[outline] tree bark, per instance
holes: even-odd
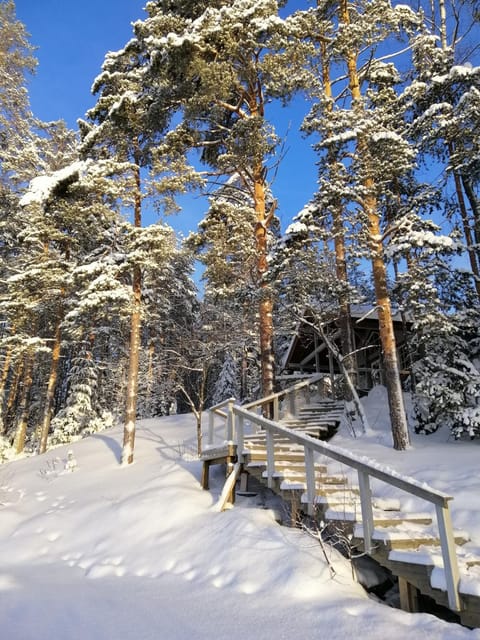
[[[61,342],[61,321],[59,320],[56,327],[55,332],[50,371],[45,402],[42,424],[40,431],[40,439],[37,453],[41,454],[46,451],[51,420],[56,386],[58,375],[58,369],[60,360]]]
[[[480,300],[480,271],[478,255],[474,246],[475,243],[472,234],[472,229],[468,217],[468,213],[462,188],[463,181],[456,170],[453,170],[453,174],[456,194],[460,212],[465,240],[471,269],[474,276],[475,289]],[[450,157],[451,157],[454,151],[453,143],[448,144]],[[474,227],[473,233],[478,236]],[[478,243],[478,239],[475,241]]]
[[[27,431],[29,411],[28,408],[29,406],[28,401],[33,380],[32,372],[33,372],[34,355],[29,353],[25,355],[25,359],[23,381],[18,409],[19,411],[19,416],[16,426],[13,445],[16,454],[19,454],[23,452],[25,445]]]
[[[131,316],[130,335],[129,360],[126,397],[126,406],[122,456],[122,464],[132,464],[134,456],[136,414],[138,392],[138,377],[140,346],[141,320],[141,272],[139,267],[135,265],[133,279],[133,301],[134,309]]]
[[[339,293],[340,331],[341,350],[343,355],[343,365],[347,372],[349,379],[346,386],[346,400],[352,400],[351,383],[355,389],[357,385],[357,371],[356,358],[353,354],[354,348],[354,343],[350,312],[350,307],[347,294],[348,282],[348,274],[346,258],[345,235],[342,217],[342,203],[336,202],[332,212],[333,219],[332,230],[334,241],[336,275],[343,288]],[[332,89],[329,63],[326,43],[323,39],[320,44],[322,64],[322,77],[325,95],[330,101],[332,97]],[[334,150],[330,147],[327,153],[327,162],[333,182],[335,179],[335,163],[337,159]],[[331,103],[327,108],[328,113],[332,111]]]
[[[367,213],[368,217],[368,227],[376,302],[378,311],[380,339],[382,345],[383,359],[388,397],[394,449],[401,450],[407,449],[410,443],[402,392],[391,309],[390,299],[388,293],[386,267],[383,256],[383,246],[380,240],[381,236],[379,219],[374,198],[369,198]]]
[[[130,338],[129,361],[126,398],[125,423],[124,427],[122,457],[122,465],[133,464],[134,455],[136,416],[138,392],[138,379],[141,333],[141,270],[139,266],[134,266],[133,273],[133,308],[130,326]],[[135,182],[136,186],[134,206],[134,227],[141,227],[141,180],[139,163],[135,167]]]
[[[380,338],[382,347],[386,386],[387,390],[394,449],[403,450],[409,446],[409,434],[403,399],[397,355],[390,300],[388,293],[386,267],[383,254],[382,236],[380,226],[380,220],[375,193],[375,184],[372,176],[364,179],[365,194],[362,205],[367,217],[367,228],[369,240],[376,301],[378,311]],[[359,77],[357,69],[357,55],[355,51],[349,51],[346,56],[350,89],[354,110],[363,110],[361,103],[361,93]],[[368,169],[368,151],[365,140],[359,136],[357,143],[357,152],[364,167]],[[340,0],[340,20],[346,24],[350,23],[348,0]],[[369,172],[365,170],[365,175],[369,177]]]
[[[254,180],[254,198],[256,217],[255,235],[257,258],[257,269],[260,286],[259,321],[262,392],[263,397],[273,394],[274,386],[273,326],[273,304],[270,293],[263,280],[267,271],[267,259],[268,243],[267,232],[269,220],[266,212],[264,171],[262,166],[255,171]]]
[[[12,348],[10,347],[7,351],[4,362],[2,373],[0,380],[0,434],[4,434],[6,425],[5,425],[3,412],[5,396],[5,390],[9,372],[12,355]]]

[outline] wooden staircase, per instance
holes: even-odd
[[[410,513],[402,510],[400,501],[395,499],[386,500],[372,496],[373,526],[369,555],[398,577],[402,609],[410,611],[418,611],[418,594],[426,595],[442,606],[448,608],[449,604],[440,549],[440,539],[430,513]],[[349,540],[349,552],[356,554],[364,552],[364,535],[359,493],[359,489],[336,463],[315,458],[314,467],[315,487],[314,516],[328,530],[334,539],[336,535],[343,540]],[[275,473],[269,487],[284,499],[292,523],[299,522],[304,512],[308,512],[307,485],[307,473],[304,447],[291,441],[287,436],[274,434]],[[460,573],[459,592],[463,609],[458,613],[459,621],[468,626],[480,627],[480,558],[471,557],[462,547],[468,540],[468,533],[461,531],[453,531]],[[323,402],[305,407],[299,411],[297,417],[286,417],[278,423],[300,433],[324,440],[330,438],[338,428],[343,416],[343,407],[338,403]],[[243,446],[244,470],[265,483],[267,478],[267,438],[265,430],[244,436]]]

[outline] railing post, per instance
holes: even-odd
[[[304,449],[305,462],[306,476],[308,513],[311,517],[314,512],[316,489],[316,482],[314,460],[314,451],[305,444]]]
[[[243,453],[244,449],[244,415],[236,415],[235,420],[236,420],[237,434],[237,456],[240,463],[244,461]]]
[[[211,409],[209,412],[208,433],[208,443],[209,445],[213,445],[214,435],[214,419],[215,415],[213,411]]]
[[[273,488],[273,481],[275,470],[275,461],[274,442],[274,438],[272,433],[268,428],[266,431],[267,464],[267,484],[268,488]]]
[[[459,574],[458,563],[455,548],[455,543],[449,507],[448,503],[440,504],[436,504],[437,521],[441,545],[448,596],[449,607],[455,611],[460,611],[462,607],[458,591],[458,587],[460,578]]]
[[[310,394],[310,386],[308,383],[304,388],[303,392],[304,396],[305,405],[310,405],[311,401]]]
[[[234,419],[233,407],[234,405],[234,400],[229,400],[228,405],[227,427],[226,440],[230,442],[234,439],[234,426],[235,428]]]
[[[277,396],[275,396],[273,400],[273,421],[278,421],[279,419],[279,397]]]
[[[372,539],[374,526],[372,504],[372,497],[369,477],[368,473],[359,469],[358,474],[362,517],[364,541],[364,549],[365,553],[370,554],[373,548]]]
[[[296,414],[296,394],[295,390],[293,390],[289,392],[288,397],[289,411],[290,415],[295,416]]]

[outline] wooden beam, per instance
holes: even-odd
[[[415,613],[419,612],[418,595],[418,589],[411,584],[403,577],[399,575],[398,580],[400,603],[400,608],[404,611],[411,613]]]

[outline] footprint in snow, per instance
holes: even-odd
[[[125,573],[125,568],[121,566],[109,565],[94,565],[88,569],[86,573],[86,577],[90,579],[96,579],[108,577],[122,577]]]

